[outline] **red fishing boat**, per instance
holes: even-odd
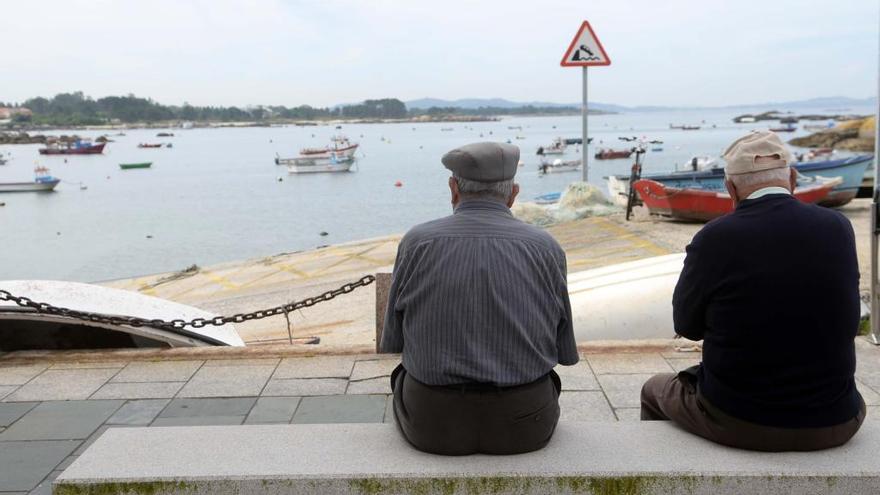
[[[712,190],[668,187],[659,182],[647,179],[643,179],[635,182],[634,187],[644,204],[649,210],[651,214],[671,217],[675,219],[690,221],[708,221],[733,211],[734,205],[729,193]],[[807,203],[816,203],[826,198],[833,188],[843,182],[842,177],[834,178],[817,178],[813,181],[798,186],[794,193],[795,198]]]
[[[632,151],[630,150],[623,150],[601,149],[593,156],[597,159],[622,159],[631,157]]]
[[[77,140],[76,141],[58,142],[54,142],[49,144],[44,148],[38,150],[40,154],[47,155],[61,155],[94,154],[101,154],[106,144],[106,143],[93,144],[91,141]]]
[[[164,145],[160,143],[153,144],[145,143],[140,143],[139,145],[138,143],[138,148],[160,148]]]

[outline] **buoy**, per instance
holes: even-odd
[[[146,235],[147,240],[148,239],[152,239],[154,237],[151,235]]]
[[[283,182],[283,177],[280,177],[280,175],[277,179],[278,182]]]
[[[321,236],[326,236],[329,234],[325,231],[323,231],[318,234]]]
[[[56,235],[60,236],[61,234],[61,232],[56,232]]]
[[[0,202],[0,207],[3,207],[7,204],[4,202]]]
[[[403,185],[402,181],[399,180],[394,183],[395,188],[396,187],[402,187]]]

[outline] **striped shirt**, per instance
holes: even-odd
[[[380,347],[385,352],[402,352],[403,367],[417,380],[428,385],[447,385],[476,382],[507,386],[529,383],[548,373],[556,364],[571,365],[578,361],[566,280],[566,257],[559,244],[545,231],[515,219],[505,204],[489,200],[470,200],[459,203],[453,215],[416,226],[405,235],[398,248]]]

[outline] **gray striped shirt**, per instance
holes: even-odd
[[[449,385],[468,382],[492,383],[501,386],[517,385],[531,382],[546,374],[557,364],[571,365],[578,361],[566,280],[566,254],[546,231],[517,220],[503,203],[487,200],[468,200],[459,204],[453,215],[416,226],[406,234],[399,244],[380,347],[384,352],[403,352],[402,364],[414,378],[427,385]]]

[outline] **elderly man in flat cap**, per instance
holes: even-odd
[[[418,450],[445,455],[488,454],[512,454],[538,450],[548,443],[558,423],[560,380],[553,370],[557,364],[572,365],[578,361],[567,288],[565,253],[549,233],[515,219],[509,210],[520,188],[513,181],[519,158],[519,148],[508,144],[476,143],[453,150],[442,157],[442,163],[453,173],[448,182],[454,214],[412,228],[399,244],[380,347],[384,352],[402,352],[402,363],[392,375],[393,410],[402,434]]]
[[[735,141],[724,154],[726,162],[726,185],[736,210],[707,224],[691,241],[673,299],[674,331],[685,338],[704,341],[702,363],[681,373],[653,376],[643,387],[641,401],[642,420],[672,420],[687,431],[725,445],[759,451],[803,451],[825,449],[846,443],[859,429],[865,416],[865,405],[854,382],[855,360],[854,344],[859,318],[859,277],[853,229],[846,217],[835,211],[800,202],[792,196],[798,173],[789,166],[793,159],[785,146],[773,132],[754,132]]]

